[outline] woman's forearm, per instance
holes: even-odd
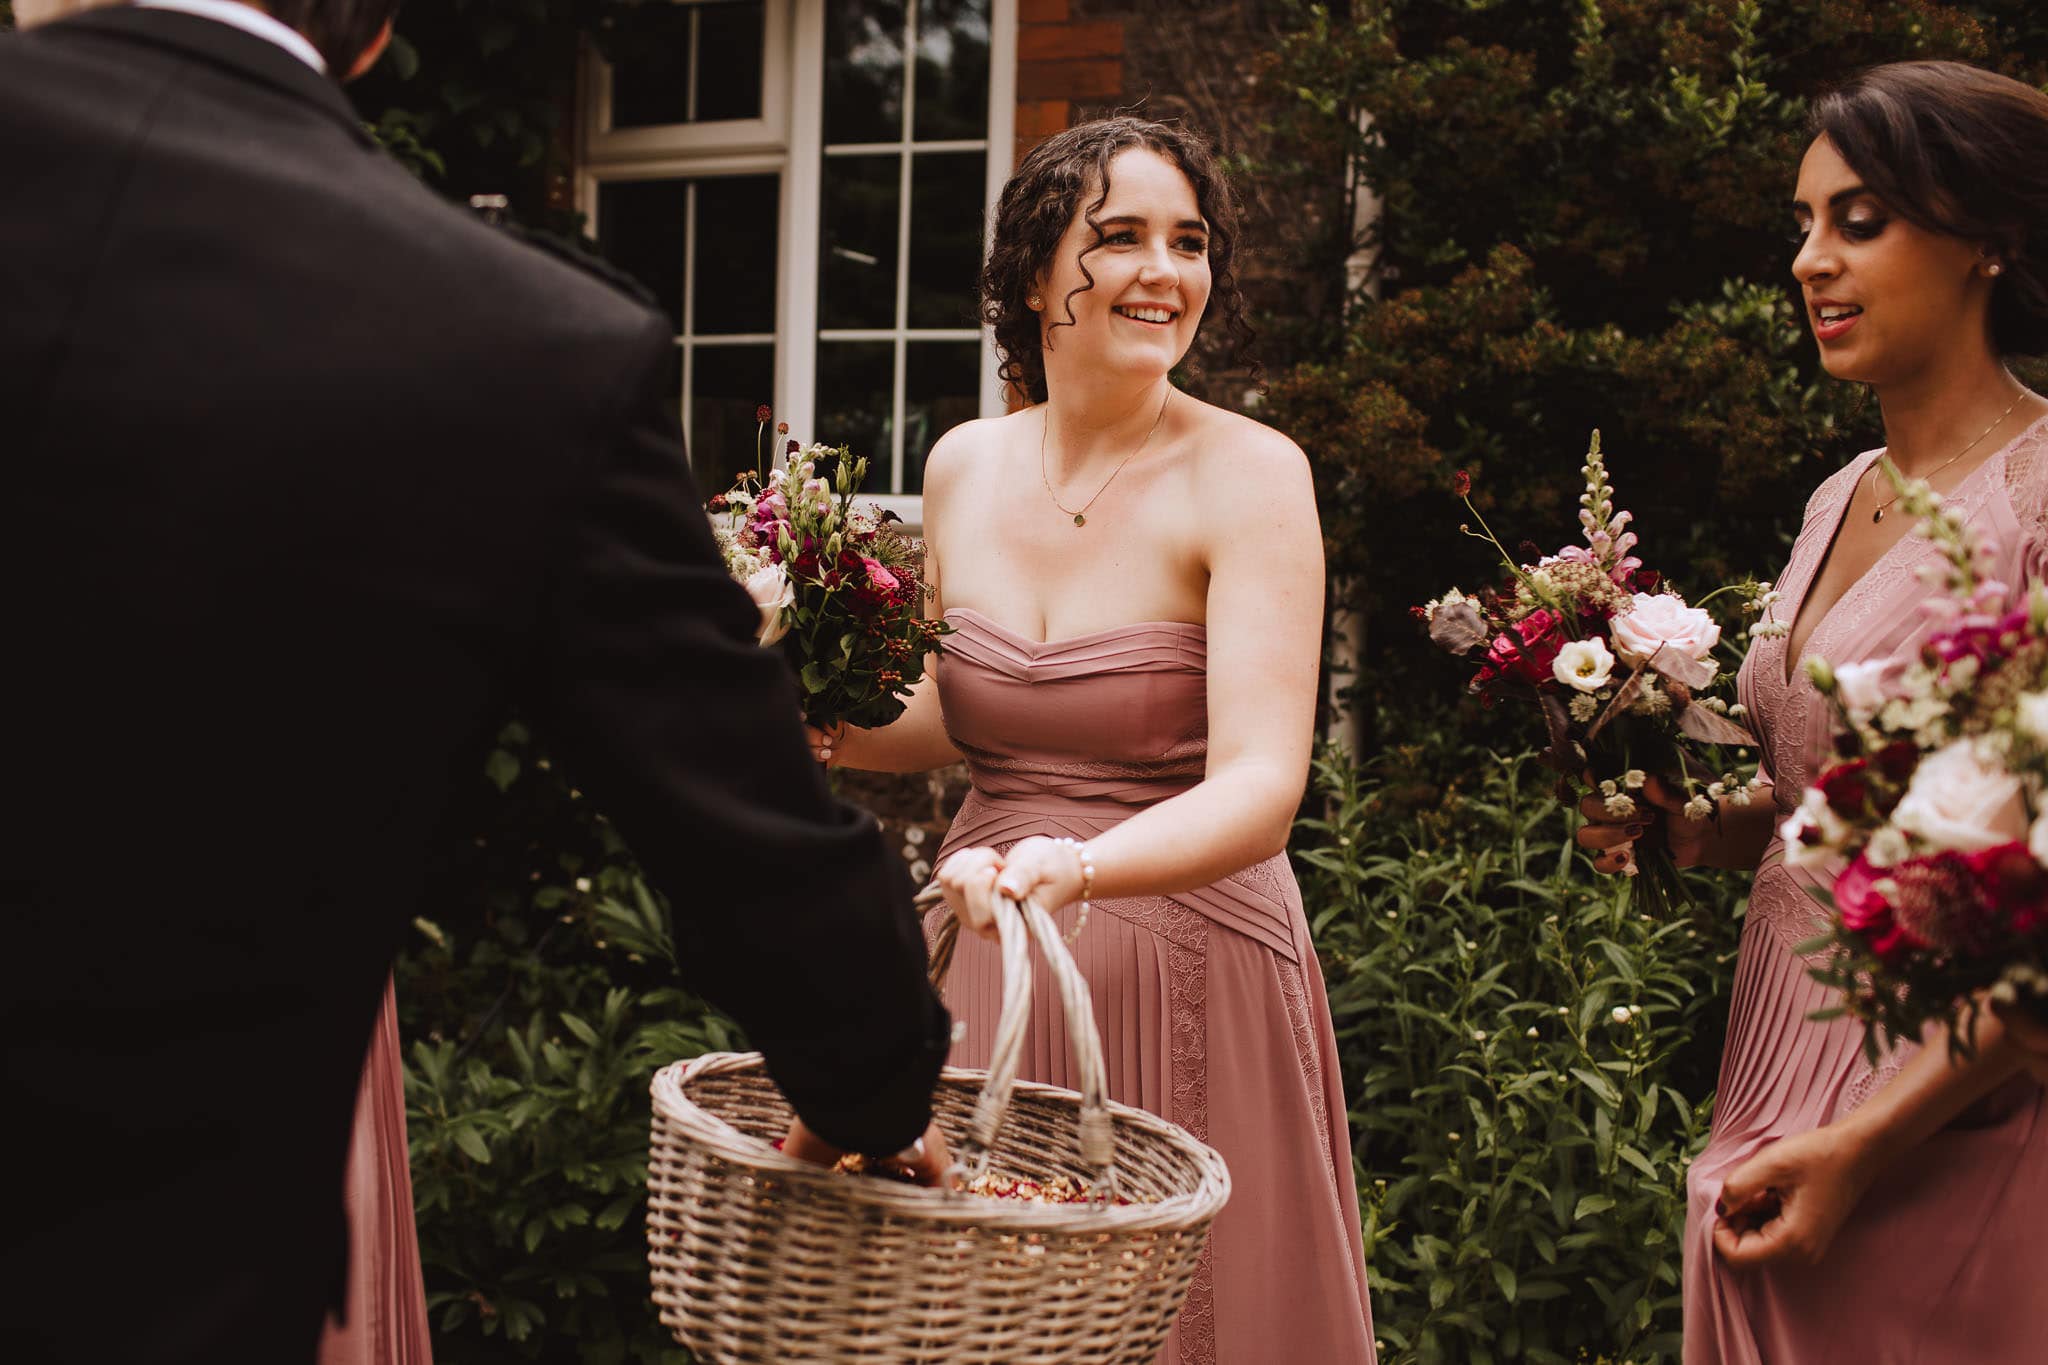
[[[1997,1015],[1988,1006],[1978,1013],[1975,1054],[1967,1061],[1950,1061],[1947,1027],[1934,1027],[1920,1050],[1895,1077],[1855,1111],[1834,1125],[1852,1144],[1858,1162],[1871,1177],[1891,1165],[2021,1070],[2024,1062]]]
[[[907,773],[926,771],[959,762],[963,758],[946,733],[936,680],[928,674],[911,692],[903,715],[887,726],[868,729],[849,727],[835,741],[832,766],[870,771]]]
[[[1719,802],[1718,821],[1702,841],[1699,865],[1738,871],[1755,871],[1774,833],[1777,817],[1772,788],[1766,786],[1753,792],[1747,805],[1738,805],[1725,795]]]
[[[1247,764],[1214,772],[1193,788],[1143,811],[1086,843],[1096,871],[1092,893],[1101,898],[1170,894],[1212,884],[1283,850],[1305,784],[1260,764]]]

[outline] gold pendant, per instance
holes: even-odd
[[[1073,518],[1074,526],[1080,527],[1085,525],[1085,515],[1081,513],[1075,513]]]
[[[1884,509],[1880,507],[1873,512],[1872,519],[1874,524],[1882,521],[1884,514]]]

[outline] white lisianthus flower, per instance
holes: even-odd
[[[1892,815],[1892,824],[1935,849],[1973,852],[2022,837],[2026,828],[2020,781],[1970,740],[1951,743],[1922,760]]]
[[[1559,651],[1553,662],[1553,673],[1558,681],[1583,693],[1595,692],[1609,683],[1615,661],[1614,656],[1599,639],[1587,639],[1568,642]]]
[[[2015,722],[2020,732],[2038,744],[2048,744],[2048,692],[2036,692],[2022,693],[2017,699],[2015,706]]]
[[[1912,846],[1906,835],[1896,828],[1887,826],[1880,829],[1871,837],[1864,850],[1864,857],[1872,866],[1883,868],[1894,866],[1912,856]]]
[[[788,631],[787,611],[794,603],[794,588],[784,567],[778,563],[768,563],[756,570],[745,580],[744,587],[761,613],[761,623],[757,636],[758,643],[765,647],[777,643]]]
[[[1639,665],[1667,645],[1691,660],[1708,659],[1720,638],[1720,628],[1707,611],[1687,606],[1676,594],[1639,594],[1633,594],[1631,610],[1614,618],[1610,627],[1616,649],[1627,663]]]
[[[1859,721],[1867,720],[1885,704],[1887,697],[1884,681],[1887,665],[1881,661],[1865,661],[1844,664],[1834,670],[1838,696],[1852,717]]]
[[[1816,789],[1808,789],[1799,809],[1782,824],[1779,831],[1785,846],[1785,863],[1791,867],[1815,868],[1824,864],[1832,857],[1848,835],[1847,825],[1828,805],[1825,797]]]

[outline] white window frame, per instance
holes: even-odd
[[[822,176],[826,6],[831,0],[766,0],[762,119],[613,131],[608,124],[612,82],[608,66],[594,50],[585,50],[575,183],[576,205],[596,231],[599,185],[608,181],[773,173],[781,175],[773,408],[799,439],[832,438],[814,430],[818,341],[888,340],[896,345],[894,411],[902,412],[907,339],[981,341],[982,371],[979,415],[997,416],[1008,410],[990,329],[835,329],[821,339],[817,326]],[[985,231],[1013,162],[1019,0],[990,0],[990,114],[987,140],[916,143],[921,151],[984,150],[987,169],[984,204]],[[873,498],[918,529],[922,519],[922,495],[892,494]],[[907,253],[910,157],[904,155],[898,242],[899,260]],[[835,155],[904,151],[900,141],[833,149]],[[901,325],[909,271],[899,268],[897,321]],[[905,423],[892,419],[894,446],[900,451]],[[909,41],[914,44],[915,4],[912,0]],[[906,103],[914,99],[914,82],[906,88]]]

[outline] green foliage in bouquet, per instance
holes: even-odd
[[[1498,759],[1432,734],[1387,759],[1384,778],[1363,775],[1336,753],[1319,759],[1314,779],[1329,813],[1297,828],[1296,855],[1336,1022],[1359,1173],[1376,1330],[1386,1365],[1573,1361],[1591,1353],[1636,1362],[1677,1361],[1685,1168],[1703,1145],[1741,906],[1733,879],[1687,872],[1699,915],[1670,921],[1634,913],[1623,885],[1586,876],[1563,813],[1536,794],[1551,781],[1532,755]]]
[[[846,450],[815,445],[801,451],[791,441],[788,465],[749,476],[710,503],[717,538],[731,574],[746,587],[762,611],[761,643],[780,644],[797,673],[806,720],[821,726],[843,723],[862,728],[884,727],[902,715],[910,691],[922,678],[927,654],[936,651],[949,628],[923,614],[930,589],[923,583],[923,546],[900,533],[884,513],[854,502],[869,463]]]

